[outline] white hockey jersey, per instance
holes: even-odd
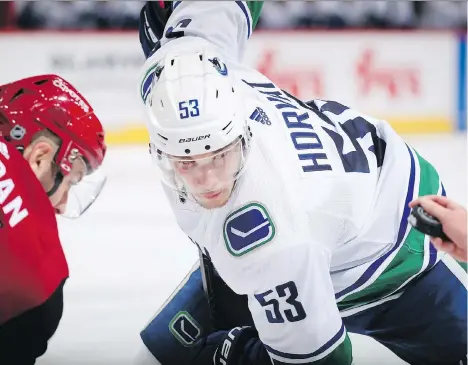
[[[207,210],[189,200],[181,201],[178,194],[165,188],[180,228],[204,251],[208,252],[219,274],[236,293],[248,295],[251,312],[261,339],[275,364],[296,364],[315,363],[350,364],[350,343],[340,316],[397,293],[411,278],[435,264],[438,258],[427,239],[407,225],[408,203],[418,195],[443,193],[437,172],[395,133],[386,122],[372,118],[333,101],[314,100],[306,104],[283,91],[263,75],[242,63],[242,55],[252,31],[252,18],[246,2],[174,2],[174,11],[165,29],[183,29],[183,38],[163,38],[159,49],[145,62],[139,91],[144,99],[151,81],[150,71],[172,45],[187,42],[210,42],[221,49],[230,72],[241,80],[249,99],[246,106],[253,138],[247,169],[239,180],[228,203],[220,209]]]

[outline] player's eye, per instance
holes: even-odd
[[[222,153],[221,153],[215,156],[214,159],[215,160],[223,160],[226,156],[228,153],[229,152],[224,152]]]
[[[194,161],[179,161],[178,164],[179,169],[183,171],[187,171],[195,167],[196,166],[196,162]]]
[[[223,166],[225,162],[225,158],[228,152],[223,152],[213,157],[213,163],[215,167],[221,167]]]

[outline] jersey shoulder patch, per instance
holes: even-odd
[[[226,247],[230,254],[237,257],[244,255],[261,246],[273,240],[276,234],[276,228],[270,214],[264,204],[257,202],[250,202],[238,208],[227,216],[223,226],[223,235]]]

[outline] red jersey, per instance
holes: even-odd
[[[46,193],[25,159],[13,146],[0,137],[0,325],[20,314],[43,303],[57,288],[60,283],[68,277],[68,267],[59,238],[55,212]]]

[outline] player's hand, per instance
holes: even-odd
[[[412,202],[408,205],[412,208],[417,205],[421,205],[426,212],[436,218],[441,222],[444,232],[453,242],[444,241],[440,238],[436,237],[431,237],[431,241],[437,249],[446,252],[459,261],[467,262],[467,210],[462,206],[443,196],[433,195],[420,197]]]
[[[172,12],[171,2],[165,1],[147,1],[140,13],[139,32],[140,42],[146,57],[148,58],[152,52],[159,47],[159,41],[163,36],[166,24]]]
[[[248,349],[252,347],[256,348],[257,343],[260,343],[257,331],[251,327],[237,327],[228,331],[218,331],[203,338],[197,342],[192,350],[192,358],[191,365],[250,365],[255,363],[249,360]],[[255,362],[256,365],[261,365],[263,364]],[[269,356],[267,354],[270,365]]]

